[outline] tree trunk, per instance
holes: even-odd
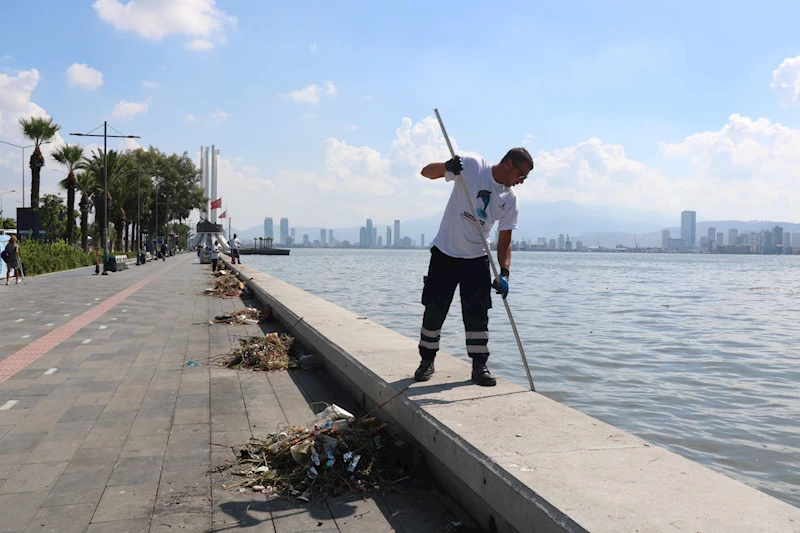
[[[130,228],[130,224],[126,222],[125,227],[125,240],[124,247],[126,253],[130,250],[129,246]]]
[[[82,195],[79,205],[81,212],[81,229],[82,247],[84,252],[88,254],[88,226],[89,204],[89,198],[85,191]]]
[[[43,165],[44,167],[45,161],[40,149],[37,145],[30,158],[31,180],[31,207],[38,210],[39,204],[40,182],[40,170]]]
[[[67,210],[67,241],[70,245],[74,245],[75,214],[74,206],[75,200],[75,187],[71,183],[68,187]]]

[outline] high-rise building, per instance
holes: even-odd
[[[425,236],[423,233],[421,236],[421,242],[420,247],[423,248],[425,247]]]
[[[359,246],[362,247],[367,247],[366,229],[365,227],[361,227],[360,230]]]
[[[717,232],[716,237],[716,242],[718,246],[722,246],[724,244],[723,239],[724,241],[724,236],[723,232]]]
[[[783,248],[790,248],[791,246],[791,233],[789,232],[783,232],[783,237],[782,242]]]
[[[366,219],[366,241],[365,243],[366,247],[373,247],[373,223],[372,219]]]
[[[565,245],[565,250],[567,251],[571,251],[572,249],[572,244],[569,237],[569,235],[568,233],[566,238]]]
[[[320,229],[320,246],[325,247],[327,244],[327,233],[326,229],[322,228],[324,229]]]
[[[380,248],[383,246],[383,237],[381,236],[380,235],[377,239],[377,247]]]
[[[280,223],[280,244],[286,244],[289,238],[289,225],[288,218],[281,218]]]
[[[665,229],[663,230],[662,231],[662,249],[666,250],[669,249],[669,242],[671,238],[671,234],[669,229]]]
[[[713,227],[709,227],[707,231],[707,238],[709,242],[717,240],[716,239],[716,228]]]
[[[304,234],[303,237],[303,244],[304,246],[308,246],[309,244],[309,236],[308,234]]]
[[[765,248],[772,248],[774,245],[773,233],[768,230],[763,233],[763,242],[762,246]]]
[[[328,237],[327,242],[329,247],[334,247],[333,231],[334,230],[330,229],[328,231]]]
[[[273,230],[273,221],[272,217],[268,217],[264,219],[264,239],[274,239]]]
[[[370,241],[370,247],[375,247],[378,239],[377,234],[377,228],[373,226]]]
[[[783,228],[777,225],[772,229],[773,241],[773,246],[783,246]]]
[[[560,250],[564,250],[565,246],[565,241],[564,236],[563,234],[559,234],[558,241],[557,249]]]
[[[582,251],[583,249],[583,245],[582,241],[578,240],[577,242],[576,240],[576,248],[575,246],[576,251]]]
[[[683,211],[681,214],[681,239],[683,242],[683,247],[688,248],[693,248],[696,243],[696,211]]]
[[[729,229],[728,233],[728,237],[727,244],[730,246],[734,246],[737,244],[738,230],[734,228],[733,229]]]
[[[391,227],[387,226],[386,231],[386,244],[387,248],[392,246],[392,232]]]
[[[395,220],[394,223],[394,238],[393,243],[395,248],[399,248],[400,246],[400,220]]]
[[[555,239],[550,239],[549,242],[549,248],[551,249],[555,249],[556,247],[556,243]]]

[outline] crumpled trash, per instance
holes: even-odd
[[[291,447],[290,452],[295,462],[301,466],[308,466],[312,463],[311,454],[313,443],[310,439],[307,439]]]
[[[188,360],[186,364],[186,366],[195,367],[200,367],[201,365],[201,363],[196,362],[192,360]]]

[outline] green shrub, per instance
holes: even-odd
[[[27,239],[20,242],[20,257],[22,261],[23,271],[26,276],[32,276],[52,272],[77,268],[94,264],[94,255],[85,253],[80,249],[71,246],[63,242],[47,244],[31,239]]]

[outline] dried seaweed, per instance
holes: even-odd
[[[293,346],[294,338],[285,334],[270,333],[265,336],[252,336],[240,339],[240,346],[223,361],[224,366],[238,369],[245,368],[249,369],[270,371],[287,369],[294,358]]]

